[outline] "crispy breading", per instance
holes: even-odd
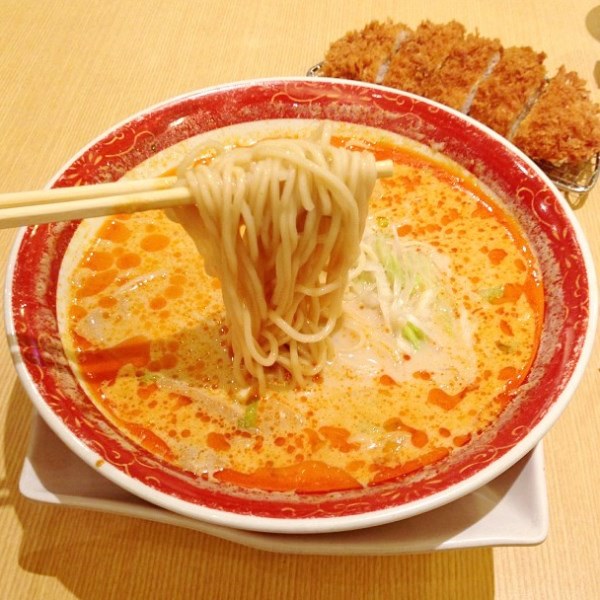
[[[375,20],[365,26],[362,30],[349,32],[342,38],[333,43],[326,54],[321,70],[323,75],[333,77],[364,81],[374,83],[380,69],[396,48],[397,42],[401,34],[410,32],[409,28],[401,24],[394,23],[389,20],[383,23]]]
[[[593,103],[582,79],[562,67],[554,78],[546,85],[545,55],[527,47],[503,48],[498,40],[489,40],[476,34],[465,35],[465,28],[455,21],[442,26],[424,20],[413,33],[407,26],[387,20],[384,24],[373,20],[363,30],[351,32],[331,45],[321,70],[322,75],[380,83],[426,96],[467,113],[511,140],[533,159],[542,162],[573,167],[600,152],[600,107]]]
[[[465,33],[465,27],[454,20],[442,26],[426,21],[419,25],[412,37],[403,44],[399,50],[391,58],[388,70],[383,80],[383,84],[410,92],[423,95],[431,76],[438,70],[452,50],[454,46],[462,40]]]
[[[504,136],[508,136],[513,125],[543,84],[545,78],[544,53],[537,53],[529,47],[512,47],[505,49],[502,58],[488,79],[480,85],[470,108],[469,115],[477,119]]]
[[[498,61],[503,47],[498,39],[493,40],[481,37],[477,34],[469,34],[459,43],[453,47],[440,69],[434,74],[425,89],[425,95],[429,98],[440,102],[458,110],[467,110],[470,104],[469,100],[479,82],[484,79],[494,60]]]
[[[520,125],[514,138],[513,142],[535,161],[546,161],[558,166],[567,163],[579,163],[587,160],[600,150],[600,114],[599,107],[591,101],[584,81],[574,72],[569,72],[562,66],[556,75],[547,84],[536,103]]]

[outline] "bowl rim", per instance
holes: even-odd
[[[411,98],[420,103],[424,103],[467,121],[527,164],[543,182],[562,209],[574,233],[583,261],[588,282],[588,323],[579,356],[564,389],[557,397],[548,410],[517,444],[475,473],[433,494],[386,508],[349,515],[320,517],[281,518],[242,514],[190,503],[151,487],[141,481],[131,477],[110,463],[98,466],[99,455],[73,434],[66,424],[52,411],[37,388],[23,360],[17,339],[13,314],[13,283],[19,250],[26,232],[26,226],[20,229],[14,242],[8,260],[4,291],[4,312],[6,333],[10,351],[19,379],[37,411],[56,434],[75,454],[116,484],[135,495],[162,507],[193,518],[231,527],[274,533],[322,533],[370,527],[406,518],[440,507],[481,487],[512,466],[541,440],[566,407],[580,382],[590,357],[595,338],[598,316],[598,287],[592,254],[582,228],[569,204],[545,173],[520,150],[494,131],[460,112],[420,96],[374,84],[319,77],[319,83],[331,83],[337,86],[363,87],[384,93]],[[305,76],[254,78],[193,90],[156,103],[133,114],[106,129],[66,161],[44,187],[51,188],[68,168],[91,148],[112,133],[132,122],[149,116],[156,111],[191,99],[242,88],[268,84],[303,83],[314,83],[314,78]]]

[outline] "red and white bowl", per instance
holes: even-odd
[[[433,102],[406,93],[374,85],[321,78],[291,78],[248,81],[198,91],[166,101],[136,115],[103,134],[75,156],[50,183],[55,187],[113,181],[152,155],[196,134],[234,124],[267,119],[332,119],[388,129],[436,148],[475,174],[499,196],[521,224],[540,260],[546,304],[541,346],[526,385],[498,422],[478,439],[446,461],[443,467],[363,490],[331,494],[290,495],[238,490],[202,480],[167,464],[123,436],[99,412],[79,386],[67,363],[59,338],[56,314],[56,284],[62,258],[79,222],[44,225],[22,229],[11,254],[5,290],[6,329],[18,375],[34,406],[53,431],[85,462],[128,491],[155,504],[186,516],[232,527],[283,533],[310,533],[349,530],[396,521],[439,507],[477,489],[508,469],[539,442],[567,405],[584,371],[594,338],[598,308],[597,286],[590,251],[571,209],[549,179],[524,155],[499,136],[469,118]]]

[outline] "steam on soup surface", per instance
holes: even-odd
[[[201,257],[188,233],[159,210],[82,222],[64,260],[59,287],[59,317],[64,346],[82,386],[106,417],[129,437],[168,462],[206,478],[267,490],[309,492],[350,489],[395,479],[443,459],[472,440],[497,419],[528,372],[537,349],[543,309],[543,294],[536,261],[518,224],[474,178],[449,161],[399,137],[354,127],[341,129],[335,143],[372,151],[378,159],[393,158],[394,175],[378,181],[369,206],[370,213],[359,260],[352,272],[344,304],[344,315],[333,336],[334,353],[323,371],[299,389],[281,368],[268,373],[267,391],[259,396],[251,381],[243,388],[235,384],[219,281],[205,274]],[[141,174],[146,176],[164,171],[170,160],[154,160]],[[228,143],[250,144],[253,136],[229,134]]]

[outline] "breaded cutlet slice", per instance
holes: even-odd
[[[426,87],[424,95],[432,99],[463,112],[467,112],[472,102],[478,87],[491,73],[501,58],[503,47],[498,39],[493,40],[482,37],[476,34],[468,34],[465,38],[453,47],[440,69],[435,72]]]
[[[393,23],[390,19],[383,23],[375,20],[366,25],[362,30],[349,32],[343,37],[332,43],[326,54],[321,69],[322,75],[332,77],[363,81],[373,83],[377,82],[377,78],[379,71],[396,49],[398,44],[404,36],[410,34],[410,29],[403,24]]]
[[[568,72],[562,65],[557,73],[547,84],[529,113],[522,121],[512,141],[531,158],[537,161],[544,161],[560,166],[567,163],[574,164],[590,160],[600,149],[600,107],[592,102],[584,81],[574,72]]]
[[[463,25],[455,21],[443,25],[434,24],[429,21],[425,21],[418,26],[412,37],[408,39],[392,57],[386,74],[383,80],[383,84],[417,94],[424,95],[428,83],[433,74],[438,70],[453,49],[464,37],[465,29]]]
[[[478,88],[468,114],[496,131],[505,137],[509,137],[511,130],[520,117],[528,108],[534,100],[545,80],[544,53],[536,53],[529,47],[512,47],[505,49],[501,59],[491,74]]]

